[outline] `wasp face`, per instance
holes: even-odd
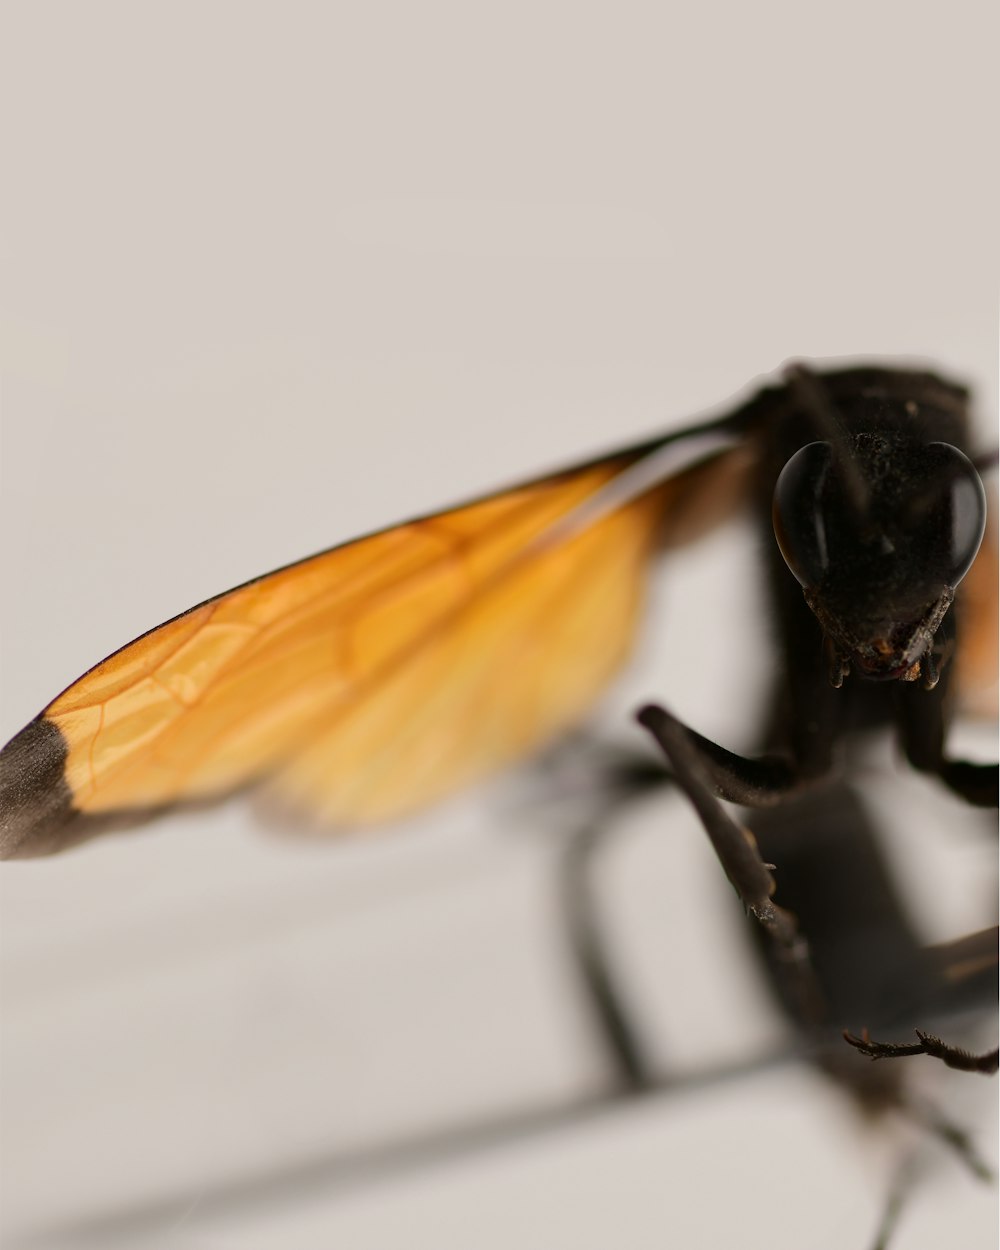
[[[853,667],[864,678],[879,680],[914,680],[922,675],[927,685],[936,682],[935,634],[979,548],[985,526],[986,496],[976,469],[962,452],[945,442],[915,443],[911,434],[854,434],[840,447],[826,441],[802,446],[787,462],[778,479],[773,496],[773,526],[784,560],[800,584],[836,655],[836,669],[841,677]]]

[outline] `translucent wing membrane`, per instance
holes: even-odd
[[[641,605],[644,571],[664,531],[684,528],[706,495],[733,501],[734,452],[682,473],[604,511],[587,507],[641,457],[631,452],[349,543],[257,580],[190,611],[122,648],[66,690],[0,754],[0,826],[6,855],[42,854],[180,802],[210,801],[265,778],[283,802],[327,825],[342,826],[392,819],[521,757],[579,719],[627,654]]]

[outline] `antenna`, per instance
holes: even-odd
[[[795,362],[784,369],[784,376],[791,392],[799,401],[812,421],[821,439],[829,444],[832,456],[844,487],[848,503],[859,524],[864,525],[869,519],[870,488],[852,452],[849,435],[820,378],[806,366]]]

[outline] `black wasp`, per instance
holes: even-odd
[[[971,1056],[926,1030],[971,997],[994,994],[996,931],[959,937],[946,948],[923,949],[910,931],[877,848],[874,828],[843,767],[845,745],[877,728],[891,729],[910,764],[977,808],[997,804],[997,768],[951,757],[947,735],[959,684],[972,692],[985,681],[970,657],[994,651],[993,554],[981,550],[988,508],[979,470],[991,464],[969,446],[967,390],[928,371],[863,365],[820,372],[798,367],[719,417],[481,499],[338,546],[199,605],[120,649],[53,700],[0,754],[0,849],[6,858],[49,854],[111,829],[136,825],[173,806],[213,801],[255,786],[331,828],[391,820],[544,745],[576,723],[627,655],[652,559],[745,500],[759,528],[774,531],[766,572],[782,663],[757,758],[735,755],[651,703],[638,715],[696,810],[735,889],[761,925],[763,950],[785,1004],[831,1066],[863,1089],[868,1066],[838,1038],[841,1028],[878,1032],[849,1040],[871,1057],[935,1052],[952,1065],[994,1070],[996,1056]],[[586,853],[570,858],[574,929],[588,987],[625,1081],[640,1086],[651,1078],[612,981],[581,884]],[[660,781],[663,769],[609,769],[620,798]],[[756,810],[744,829],[719,800]],[[883,1032],[915,1029],[918,1041],[881,1041]],[[896,1078],[884,1079],[879,1097],[898,1098]]]

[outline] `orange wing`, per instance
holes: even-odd
[[[387,820],[418,807],[531,751],[579,718],[628,653],[641,604],[644,572],[663,526],[681,522],[691,498],[734,496],[717,478],[735,452],[672,479],[602,513],[586,516],[587,504],[642,456],[626,453],[330,550],[211,600],[125,646],[73,684],[0,753],[0,847],[5,855],[43,855],[120,823],[132,823],[175,803],[214,800],[265,777],[282,800],[330,826]]]
[[[970,716],[986,720],[996,719],[998,696],[998,661],[997,640],[1000,627],[998,612],[1000,605],[1000,588],[998,584],[998,559],[1000,552],[997,530],[996,489],[990,491],[989,513],[986,530],[980,550],[969,572],[959,586],[958,603],[961,613],[961,644],[956,653],[958,703],[961,711]]]

